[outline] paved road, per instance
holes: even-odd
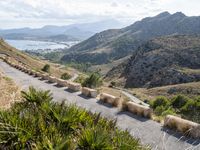
[[[134,96],[127,90],[122,88],[117,87],[113,87],[116,89],[121,90],[122,93],[126,96],[132,101],[136,103],[141,104],[145,106],[149,107],[149,104],[145,103],[141,100]]]
[[[129,92],[122,90],[122,93],[128,97],[128,98],[136,103],[140,104],[140,103],[145,106],[149,107],[149,104],[147,104],[142,101],[131,94]]]
[[[54,84],[50,84],[45,81],[41,81],[15,69],[4,63],[0,61],[0,68],[2,68],[7,76],[13,78],[17,84],[21,85],[23,89],[27,89],[31,85],[37,88],[47,90],[51,90],[53,94],[55,102],[61,102],[62,100],[66,100],[66,103],[75,103],[79,106],[88,110],[92,112],[97,112],[97,113],[101,112],[102,116],[111,119],[117,119],[117,126],[125,131],[127,129],[130,133],[132,135],[137,138],[141,139],[142,144],[147,144],[151,146],[155,150],[186,150],[184,149],[191,150],[200,150],[200,140],[189,139],[187,138],[181,137],[181,135],[177,133],[174,134],[174,132],[167,129],[163,129],[160,124],[151,120],[147,120],[131,114],[127,112],[119,112],[118,108],[113,108],[108,105],[103,104],[98,102],[99,101],[93,98],[89,99],[83,96],[78,92],[74,93],[69,91],[65,88],[57,88]]]
[[[72,78],[68,79],[71,81],[75,81],[78,77],[79,75],[75,73]]]

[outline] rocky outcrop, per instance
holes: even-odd
[[[180,35],[178,36],[169,36],[155,39],[148,42],[141,46],[139,50],[133,54],[127,63],[122,64],[117,67],[112,69],[106,76],[107,78],[114,77],[111,75],[118,73],[118,78],[125,78],[126,81],[125,84],[126,87],[153,87],[167,85],[192,82],[196,81],[200,81],[200,37],[196,36],[188,36]]]

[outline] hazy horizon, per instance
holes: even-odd
[[[22,28],[26,27],[33,28],[39,28],[48,25],[53,25],[62,26],[72,24],[76,24],[96,22],[106,20],[116,20],[122,25],[128,25],[133,23],[145,17],[154,16],[162,12],[167,11],[170,13],[181,12],[188,16],[200,16],[200,11],[198,7],[200,5],[200,1],[196,0],[192,0],[188,1],[184,0],[128,0],[112,0],[108,1],[104,0],[99,1],[95,0],[78,0],[74,1],[70,0],[56,0],[58,1],[50,0],[21,0],[17,1],[13,0],[0,1],[0,8],[1,6],[0,14],[1,20],[0,25],[0,29]],[[116,27],[121,25],[116,24]]]

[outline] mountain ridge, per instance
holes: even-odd
[[[112,62],[113,60],[117,60],[127,56],[131,54],[141,46],[143,42],[145,42],[153,38],[167,35],[182,34],[186,34],[191,35],[196,34],[200,34],[200,17],[188,17],[180,12],[172,14],[165,12],[153,17],[144,18],[140,21],[138,21],[131,25],[122,29],[108,30],[98,33],[86,40],[72,47],[67,51],[65,56],[60,60],[63,62],[67,62],[76,61],[79,63],[89,63],[97,65]],[[82,59],[86,56],[88,56],[87,59]]]
[[[53,40],[49,37],[55,36],[59,36],[64,35],[67,37],[66,40],[74,40],[75,39],[84,40],[88,38],[98,32],[102,31],[106,29],[113,28],[121,27],[123,26],[119,21],[113,19],[109,20],[104,20],[96,22],[86,23],[73,24],[61,26],[51,25],[47,25],[43,27],[39,28],[29,28],[29,27],[14,29],[4,29],[6,30],[0,29],[0,36],[4,38],[13,39],[32,39],[36,40],[37,38],[40,40],[46,39]],[[15,36],[20,33],[19,37]],[[14,36],[12,38],[12,35],[16,35]]]

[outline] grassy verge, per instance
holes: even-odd
[[[115,121],[109,121],[103,118],[98,114],[92,114],[83,109],[81,109],[73,105],[65,105],[64,102],[62,104],[52,103],[52,97],[49,91],[38,91],[31,87],[28,92],[22,92],[23,102],[15,104],[10,110],[0,112],[0,132],[0,149],[60,149],[67,149],[72,150],[76,149],[89,150],[98,150],[102,149],[109,150],[120,149],[128,150],[130,149],[135,150],[139,150],[146,149],[146,147],[141,146],[139,141],[131,136],[128,132],[125,132],[118,129],[115,124]]]

